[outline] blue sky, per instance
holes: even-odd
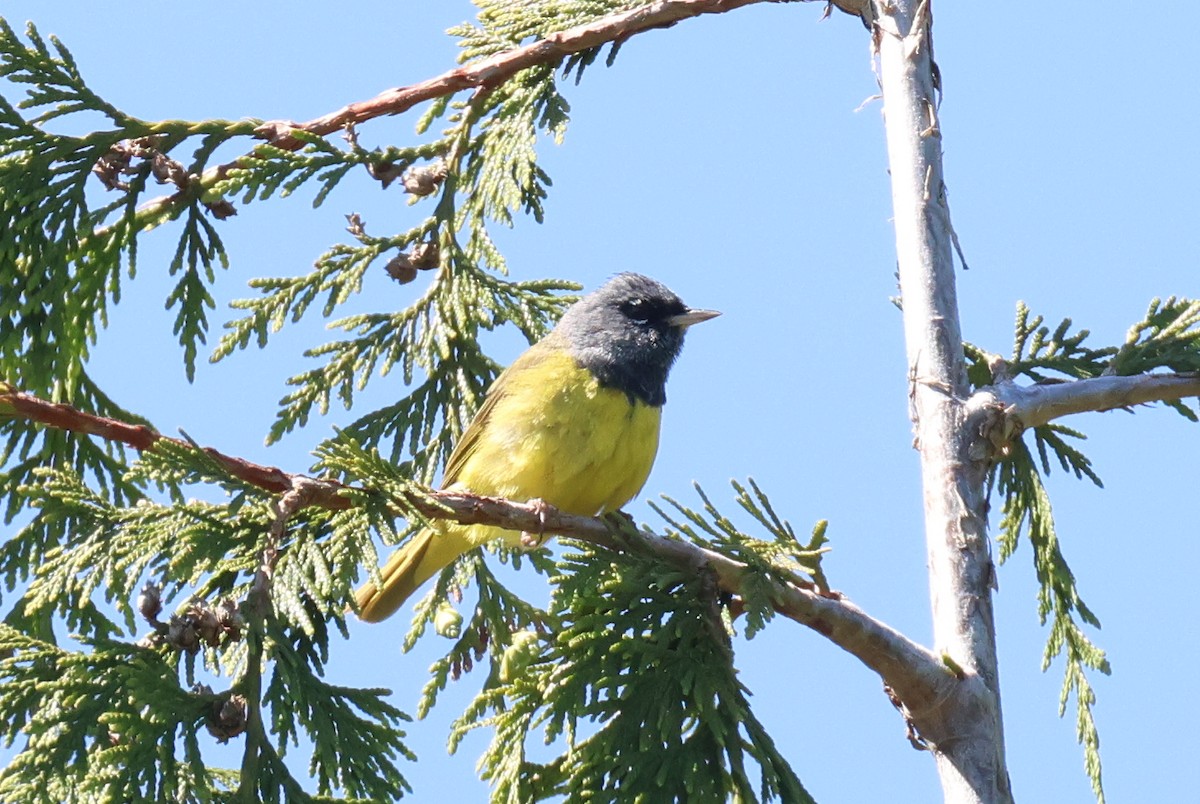
[[[542,144],[543,164],[554,180],[543,226],[526,218],[498,236],[515,278],[559,276],[593,287],[618,270],[638,270],[664,280],[692,305],[721,309],[725,316],[694,330],[670,381],[659,460],[634,515],[651,517],[642,500],[664,492],[687,499],[693,479],[727,501],[727,479],[754,476],[799,531],[829,518],[831,583],[864,609],[924,643],[930,635],[917,455],[911,448],[901,323],[893,304],[895,262],[880,104],[862,102],[876,92],[865,31],[843,14],[820,23],[821,4],[769,5],[687,22],[628,41],[613,68],[593,67],[579,87],[565,87],[573,118],[564,145]],[[1024,18],[975,3],[936,7],[935,45],[945,90],[941,118],[952,215],[971,268],[957,275],[965,338],[992,351],[1008,353],[1018,299],[1054,323],[1069,315],[1101,344],[1119,343],[1153,296],[1200,295],[1195,86],[1189,4],[1167,1],[1150,14],[1076,14],[1065,4],[1045,4]],[[1085,599],[1105,625],[1094,639],[1109,652],[1115,675],[1094,680],[1109,801],[1185,801],[1200,743],[1195,679],[1200,650],[1187,618],[1196,605],[1196,427],[1164,408],[1077,417],[1104,491],[1057,473],[1048,482],[1063,543]],[[473,15],[468,3],[175,3],[121,13],[52,0],[8,0],[2,13],[16,26],[29,18],[66,41],[94,90],[139,118],[307,119],[452,67],[457,48],[443,30]],[[270,449],[262,445],[285,379],[306,367],[301,351],[330,337],[313,323],[285,334],[266,352],[243,352],[186,382],[163,301],[174,231],[145,238],[138,271],[97,350],[97,372],[117,398],[169,433],[181,427],[201,443],[295,472],[310,465],[310,447],[356,414],[338,409]],[[817,635],[782,619],[754,640],[734,646],[758,713],[819,802],[929,802],[941,795],[931,759],[913,751],[875,676]],[[1072,713],[1056,717],[1061,665],[1039,671],[1046,631],[1038,625],[1031,552],[1025,544],[1001,571],[996,602],[1010,774],[1019,801],[1091,802]],[[403,229],[414,218],[403,197],[362,176],[345,182],[320,210],[310,208],[311,194],[245,208],[220,226],[234,262],[217,286],[221,304],[246,296],[249,277],[303,273],[319,253],[345,238],[343,213],[359,212],[374,230]],[[437,643],[401,655],[402,616],[379,626],[354,625],[350,642],[336,646],[331,671],[340,682],[394,688],[396,705],[411,711]],[[444,756],[445,732],[478,683],[468,676],[409,737],[422,760],[406,770],[420,800],[484,800],[473,766],[484,738],[469,739],[454,759]],[[357,309],[389,309],[407,304],[420,285],[396,286],[379,270]],[[413,115],[373,122],[359,131],[364,145],[412,142]],[[359,401],[363,412],[401,393],[395,376],[375,381]],[[520,338],[500,332],[494,348],[510,358],[520,352]]]

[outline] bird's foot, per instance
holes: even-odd
[[[526,502],[533,510],[539,521],[539,526],[536,533],[525,531],[521,532],[520,541],[522,548],[529,550],[536,549],[542,546],[547,539],[546,528],[546,516],[550,508],[549,504],[539,498],[535,498]]]

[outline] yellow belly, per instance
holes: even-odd
[[[521,501],[539,498],[568,513],[592,515],[620,508],[641,490],[652,468],[658,445],[661,409],[630,400],[624,393],[603,387],[565,352],[540,356],[532,370],[512,372],[502,380],[503,390],[488,413],[481,435],[448,488]],[[474,527],[468,539],[475,545],[504,534],[512,542],[519,536],[492,528]]]
[[[447,462],[446,488],[521,501],[539,498],[569,513],[592,515],[620,508],[641,490],[650,472],[657,451],[661,409],[630,400],[624,393],[603,387],[560,346],[553,333],[523,354],[493,385],[484,404]],[[392,614],[419,586],[466,551],[499,537],[515,545],[521,534],[492,527],[459,525],[439,520],[394,552],[380,572],[380,584],[367,583],[356,594],[361,617],[376,622]]]

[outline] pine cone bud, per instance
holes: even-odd
[[[244,696],[235,694],[227,694],[214,701],[211,709],[205,720],[206,728],[210,734],[220,742],[225,743],[231,739],[240,735],[245,731],[247,719],[247,701]]]
[[[401,179],[405,191],[412,195],[420,197],[427,196],[437,191],[447,174],[447,167],[443,160],[439,159],[429,164],[421,166],[414,166],[405,171]]]
[[[220,643],[220,639],[223,633],[217,613],[202,601],[189,608],[187,615],[192,621],[199,637],[210,647],[217,647]]]
[[[216,609],[219,622],[228,640],[232,642],[241,640],[245,626],[245,622],[235,602],[229,598],[224,598]]]
[[[168,622],[167,631],[165,637],[167,643],[178,650],[193,654],[199,650],[200,640],[196,628],[190,618],[173,615]]]
[[[440,251],[437,241],[427,241],[415,245],[409,253],[412,266],[418,270],[428,270],[437,268],[440,263]]]
[[[411,259],[407,253],[401,253],[388,262],[385,266],[385,270],[387,274],[401,284],[407,284],[415,280],[417,273],[417,269],[413,264]]]
[[[161,593],[160,587],[151,582],[147,582],[140,592],[137,601],[138,610],[148,622],[155,623],[162,610]]]

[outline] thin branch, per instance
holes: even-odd
[[[87,413],[65,404],[50,402],[33,395],[17,391],[13,386],[0,381],[0,420],[6,415],[14,415],[61,430],[98,436],[108,441],[128,445],[143,453],[162,440],[190,448],[191,444],[184,440],[167,437],[144,425],[137,425]],[[293,477],[277,468],[262,466],[240,458],[230,457],[210,448],[204,448],[205,452],[233,476],[251,485],[275,493],[285,493],[293,489]],[[333,497],[315,504],[328,508],[348,508],[350,503]]]
[[[258,127],[255,133],[277,148],[293,151],[301,149],[305,143],[291,135],[297,130],[320,136],[325,136],[379,117],[404,113],[422,102],[453,95],[463,90],[495,88],[523,70],[542,64],[556,64],[567,56],[612,42],[623,42],[633,36],[651,30],[670,27],[683,20],[703,15],[724,13],[744,6],[766,2],[787,2],[791,0],[659,0],[645,6],[611,15],[549,35],[545,38],[453,69],[419,83],[387,90],[368,100],[348,104],[339,109],[304,123],[269,121]],[[178,194],[152,199],[138,210],[139,225],[152,227],[163,221],[180,199]],[[243,158],[206,170],[199,179],[199,186],[205,189],[226,176],[230,170],[241,166]],[[839,0],[838,5],[848,13],[866,3],[861,0]]]
[[[245,672],[238,683],[247,702],[246,731],[247,735],[239,777],[239,796],[244,802],[258,801],[258,779],[262,757],[271,746],[262,718],[262,681],[263,661],[267,654],[267,630],[274,613],[271,593],[278,556],[278,547],[285,537],[288,519],[323,495],[321,481],[297,475],[292,477],[291,488],[276,499],[273,506],[275,514],[262,550],[259,565],[245,604],[247,628],[246,637],[247,655]]]
[[[839,596],[822,594],[797,578],[794,582],[771,581],[773,606],[780,614],[820,633],[870,667],[904,702],[918,724],[923,713],[931,713],[956,693],[956,679],[939,656]],[[520,503],[498,498],[440,491],[406,495],[403,504],[427,517],[452,520],[461,524],[486,524],[514,531],[553,533],[619,551],[630,549],[622,540],[632,535],[624,532],[619,536],[605,519],[567,514],[543,503]],[[365,491],[337,481],[284,472],[205,448],[204,452],[237,478],[263,490],[284,495],[277,504],[278,516],[272,528],[275,543],[283,534],[273,532],[304,506],[343,511],[354,504],[347,491]],[[51,403],[0,383],[0,414],[15,415],[56,428],[96,436],[135,447],[143,452],[162,440],[191,448],[189,442],[164,436],[151,429],[85,413],[64,404]],[[676,566],[695,571],[711,568],[724,592],[739,595],[747,569],[746,565],[718,552],[644,531],[636,533],[639,547]],[[273,548],[268,544],[254,588],[265,593],[273,563]]]
[[[399,114],[423,102],[469,89],[497,87],[521,71],[537,65],[557,63],[567,56],[614,41],[622,41],[649,30],[670,27],[682,20],[707,14],[723,13],[747,5],[780,0],[660,0],[645,6],[614,14],[549,35],[545,38],[481,60],[468,63],[422,82],[385,91],[370,100],[349,104],[333,112],[300,125],[287,125],[317,135],[324,136],[381,116]],[[291,150],[301,148],[303,143],[288,136],[285,128],[282,137],[271,142],[274,146]]]
[[[262,669],[265,647],[265,622],[256,616],[248,624],[246,635],[246,670],[239,682],[241,692],[247,701],[246,722],[246,736],[239,776],[237,799],[251,804],[258,800],[258,778],[263,750],[271,744],[265,729],[262,716]]]
[[[1025,428],[1037,427],[1060,417],[1084,412],[1109,410],[1156,402],[1174,401],[1189,397],[1200,397],[1200,373],[1173,373],[1124,376],[1104,376],[1066,382],[1020,385],[1009,380],[981,390],[970,399],[969,407],[975,409],[996,404],[1003,406],[1007,415],[1015,419]]]

